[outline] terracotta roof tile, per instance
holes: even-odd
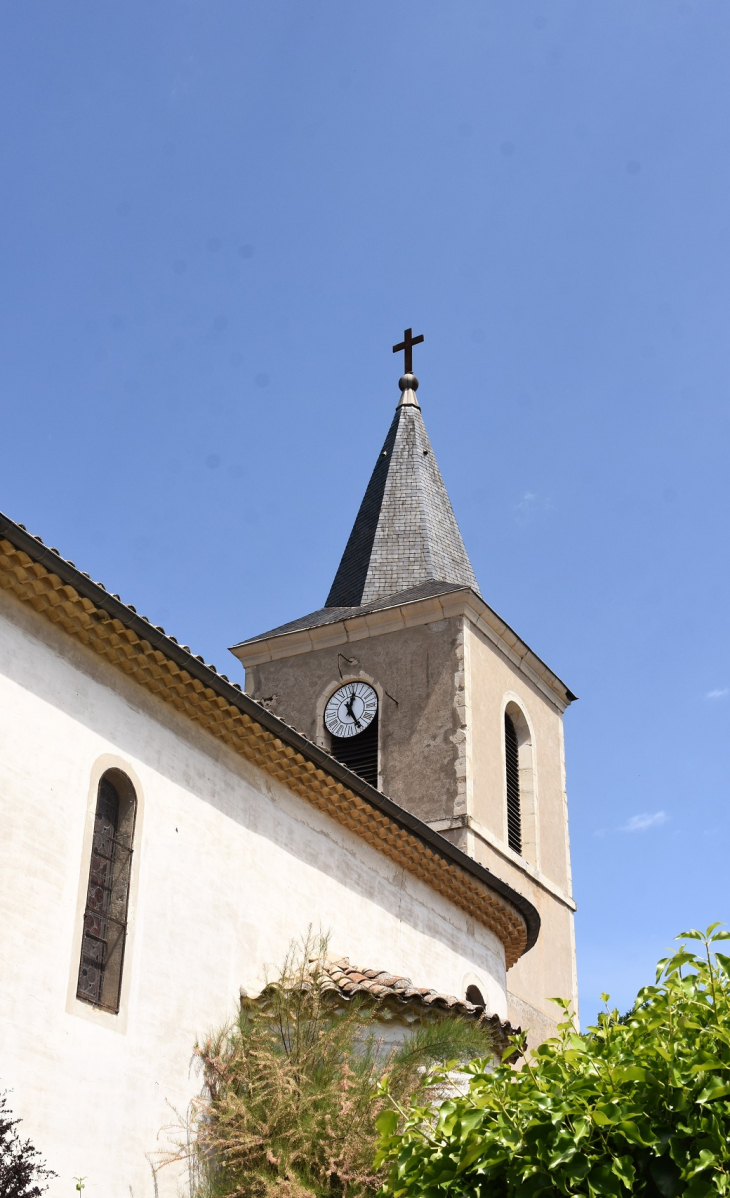
[[[540,917],[531,902],[426,825],[358,778],[324,751],[248,695],[183,645],[112,595],[52,549],[0,512],[0,587],[7,588],[91,648],[125,670],[128,675],[181,710],[289,787],[297,795],[323,808],[370,843],[376,842],[362,810],[364,803],[378,812],[378,848],[393,860],[427,878],[427,884],[468,912],[476,904],[480,920],[503,940],[510,965],[533,945],[539,933]],[[129,675],[127,656],[107,637],[106,624],[118,621],[139,659]],[[58,590],[66,596],[60,617],[56,611]],[[95,625],[104,624],[104,637]]]
[[[414,986],[411,979],[371,969],[363,970],[351,965],[348,957],[332,961],[328,961],[321,966],[323,990],[335,991],[348,1000],[358,994],[368,995],[382,1002],[389,1000],[398,1006],[418,1010],[440,1009],[483,1022],[491,1027],[495,1034],[496,1046],[500,1052],[506,1049],[510,1036],[520,1031],[494,1014],[489,1014],[484,1007],[475,1004],[464,998],[439,992],[431,988]]]

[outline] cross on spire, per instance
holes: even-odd
[[[404,351],[404,374],[412,374],[412,350],[414,346],[424,341],[424,335],[412,336],[412,328],[409,328],[404,331],[404,338],[403,342],[393,346],[393,353]]]

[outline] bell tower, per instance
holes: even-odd
[[[233,647],[246,670],[246,691],[529,899],[540,913],[541,930],[535,945],[507,974],[511,1021],[528,1030],[532,1043],[553,1034],[558,1011],[548,998],[558,994],[577,1003],[577,992],[562,716],[575,696],[483,600],[423,422],[412,365],[412,347],[423,339],[408,330],[393,352],[404,350],[406,370],[400,380],[400,398],[323,608]]]

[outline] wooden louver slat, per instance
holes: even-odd
[[[342,764],[346,766],[376,789],[378,785],[378,713],[363,733],[349,738],[331,737],[331,754]]]
[[[505,712],[505,745],[506,767],[508,846],[520,855],[522,851],[522,839],[520,797],[519,756],[518,740],[514,724],[510,716]]]

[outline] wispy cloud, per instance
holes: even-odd
[[[526,523],[532,512],[537,495],[529,491],[525,491],[520,499],[514,506],[517,522],[521,524]]]
[[[525,490],[517,501],[512,506],[515,522],[520,525],[524,525],[554,509],[554,504],[550,495],[540,494]]]
[[[651,828],[660,826],[667,822],[670,817],[663,811],[659,811],[653,814],[645,813],[638,814],[631,817],[626,824],[622,825],[618,830],[622,832],[636,832],[645,831]]]
[[[730,692],[730,687],[726,687],[722,688],[718,688],[711,690],[704,695],[707,700],[715,700],[726,697]]]

